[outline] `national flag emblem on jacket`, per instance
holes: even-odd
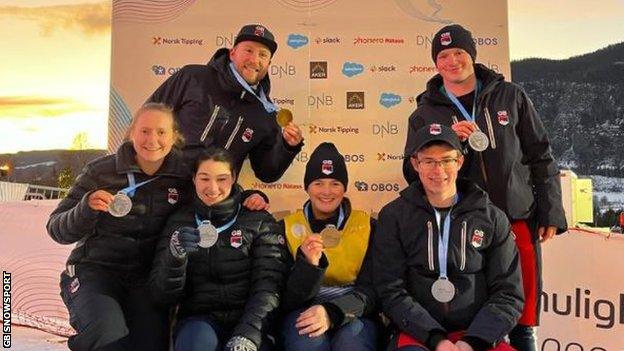
[[[471,245],[476,248],[477,248],[481,247],[484,239],[484,233],[482,230],[476,229],[475,229],[472,236],[471,241]]]
[[[250,128],[246,128],[241,137],[243,141],[247,143],[251,141],[253,136],[254,131]]]
[[[438,135],[442,132],[440,124],[435,124],[435,123],[430,125],[429,132],[432,135]]]
[[[508,124],[509,124],[509,118],[506,110],[501,110],[503,111],[498,111],[497,114],[499,124],[504,126]]]
[[[243,240],[242,231],[240,230],[233,230],[231,233],[230,240],[231,247],[238,248],[243,245]]]
[[[172,205],[177,203],[179,199],[179,194],[176,188],[168,188],[167,201]]]

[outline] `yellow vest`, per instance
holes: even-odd
[[[355,283],[354,282],[359,272],[367,250],[371,228],[370,225],[370,215],[362,211],[352,210],[342,232],[341,239],[339,245],[333,248],[326,248],[324,252],[328,260],[329,264],[323,280],[323,285],[330,286],[338,286]],[[296,212],[284,218],[288,247],[293,257],[296,257],[297,250],[307,235],[313,233],[302,210],[297,210]]]

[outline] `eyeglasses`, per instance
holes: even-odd
[[[440,160],[428,159],[418,160],[419,165],[425,169],[426,170],[433,170],[436,166],[440,165],[443,169],[451,169],[457,164],[458,160],[457,158],[447,158]]]

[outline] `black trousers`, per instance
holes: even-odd
[[[72,276],[66,271],[61,274],[61,296],[69,311],[70,323],[77,333],[68,340],[68,348],[75,351],[98,350],[104,351],[139,350],[159,350],[166,351],[168,347],[168,317],[167,310],[154,304],[151,299],[145,278],[141,279],[121,272],[115,272],[103,267],[84,264],[76,265]]]

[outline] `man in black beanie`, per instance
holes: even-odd
[[[487,192],[492,202],[506,213],[512,225],[521,259],[525,300],[525,306],[518,324],[510,333],[511,345],[521,351],[536,350],[535,327],[539,321],[539,298],[541,290],[541,258],[540,243],[566,231],[567,225],[562,205],[559,169],[551,151],[549,140],[543,125],[531,101],[522,88],[513,83],[505,82],[502,75],[475,62],[477,51],[471,32],[459,25],[454,24],[441,28],[432,39],[432,55],[438,74],[429,81],[425,92],[419,95],[417,109],[410,115],[406,149],[416,142],[416,131],[426,125],[437,123],[452,127],[462,142],[465,162],[460,175],[471,179]],[[418,178],[408,159],[404,159],[403,172],[408,184]]]
[[[187,65],[170,77],[149,97],[148,101],[164,103],[172,108],[176,119],[185,140],[183,151],[191,166],[201,151],[213,145],[227,149],[233,158],[236,173],[238,175],[244,160],[248,155],[255,176],[263,182],[273,182],[279,180],[303,145],[303,137],[300,128],[291,121],[285,125],[279,126],[276,120],[278,107],[270,100],[270,84],[268,72],[271,60],[278,46],[274,36],[265,26],[258,24],[248,24],[241,28],[231,49],[225,48],[218,49],[206,65]]]

